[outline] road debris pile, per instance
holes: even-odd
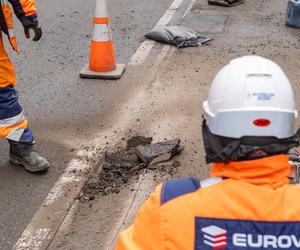
[[[155,41],[173,45],[179,48],[190,47],[197,47],[202,45],[212,40],[211,38],[207,38],[196,32],[191,29],[185,27],[179,26],[158,26],[153,29],[144,36],[148,39],[154,40]]]
[[[212,5],[217,5],[225,7],[230,7],[240,4],[244,3],[244,0],[208,0],[208,3]]]
[[[128,184],[131,180],[135,179],[137,180],[144,171],[156,171],[159,175],[169,174],[171,177],[175,173],[180,165],[178,161],[172,160],[172,157],[180,153],[184,148],[180,144],[180,139],[178,138],[171,140],[152,144],[152,138],[147,138],[138,136],[130,139],[127,143],[127,148],[118,150],[115,152],[106,152],[104,162],[101,171],[96,178],[91,178],[84,187],[80,199],[82,201],[93,200],[96,195],[104,196],[113,193],[118,193],[123,186]],[[156,174],[153,178],[157,178]]]

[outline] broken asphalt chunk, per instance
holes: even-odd
[[[136,153],[145,164],[149,164],[152,165],[157,163],[166,161],[170,160],[173,156],[179,153],[183,150],[183,148],[180,144],[180,140],[181,139],[177,138],[175,139],[163,142],[159,142],[154,144],[148,145],[141,145],[137,147],[136,148]]]

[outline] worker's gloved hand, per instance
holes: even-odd
[[[32,40],[35,41],[35,42],[40,40],[42,36],[42,30],[40,25],[39,24],[37,17],[37,15],[27,16],[23,15],[25,16],[20,17],[20,21],[21,21],[24,28],[24,32],[27,39],[31,38],[30,37],[30,30],[33,30],[34,34],[34,36]]]
[[[289,163],[291,166],[291,170],[289,175],[289,179],[291,184],[299,184],[300,178],[300,148],[296,147],[293,148],[288,151]]]
[[[42,36],[42,31],[41,26],[37,25],[33,26],[29,26],[25,27],[24,25],[24,32],[27,39],[31,38],[30,37],[30,30],[32,29],[34,32],[34,36],[32,40],[36,42],[40,40]]]
[[[289,159],[291,161],[296,162],[300,162],[300,148],[295,147],[291,149],[290,149],[288,153]]]

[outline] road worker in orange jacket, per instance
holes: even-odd
[[[14,28],[12,20],[12,7],[15,14],[21,22],[24,28],[25,36],[30,39],[30,30],[34,31],[34,36],[33,41],[38,41],[42,35],[42,31],[39,25],[37,17],[37,11],[35,5],[35,0],[0,0],[1,7],[0,10],[0,28],[2,32],[0,32],[0,137],[5,138],[10,142],[10,161],[14,164],[24,166],[27,171],[34,172],[44,171],[49,168],[49,164],[47,160],[39,155],[33,148],[34,140],[31,130],[28,128],[28,124],[18,100],[18,96],[16,90],[14,89],[16,82],[15,70],[5,50],[2,38],[2,34],[5,34],[8,38],[14,50],[18,52],[17,42],[14,33]]]
[[[280,67],[272,61],[256,56],[247,56],[233,60],[217,74],[210,89],[208,99],[203,105],[204,112],[203,133],[207,162],[212,163],[211,178],[201,181],[196,178],[187,178],[170,180],[159,186],[138,212],[133,225],[119,235],[116,250],[214,250],[227,249],[231,250],[274,249],[300,249],[300,185],[289,185],[288,177],[291,168],[288,162],[288,151],[293,147],[297,146],[299,141],[299,132],[295,133],[294,126],[297,115],[291,86],[286,76]]]

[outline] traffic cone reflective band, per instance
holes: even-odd
[[[122,75],[125,70],[125,65],[121,64],[116,64],[111,32],[109,24],[109,19],[107,13],[106,0],[97,0],[96,5],[96,12],[95,16],[93,20],[94,26],[93,38],[92,39],[90,51],[90,60],[89,64],[84,67],[80,73],[80,77],[84,78],[88,78],[119,79]]]
[[[111,34],[109,29],[108,24],[97,24],[99,23],[95,24],[95,28],[92,43],[91,41],[90,58],[89,69],[92,71],[103,72],[112,71],[116,69],[115,57],[114,52],[113,44],[111,40]]]

